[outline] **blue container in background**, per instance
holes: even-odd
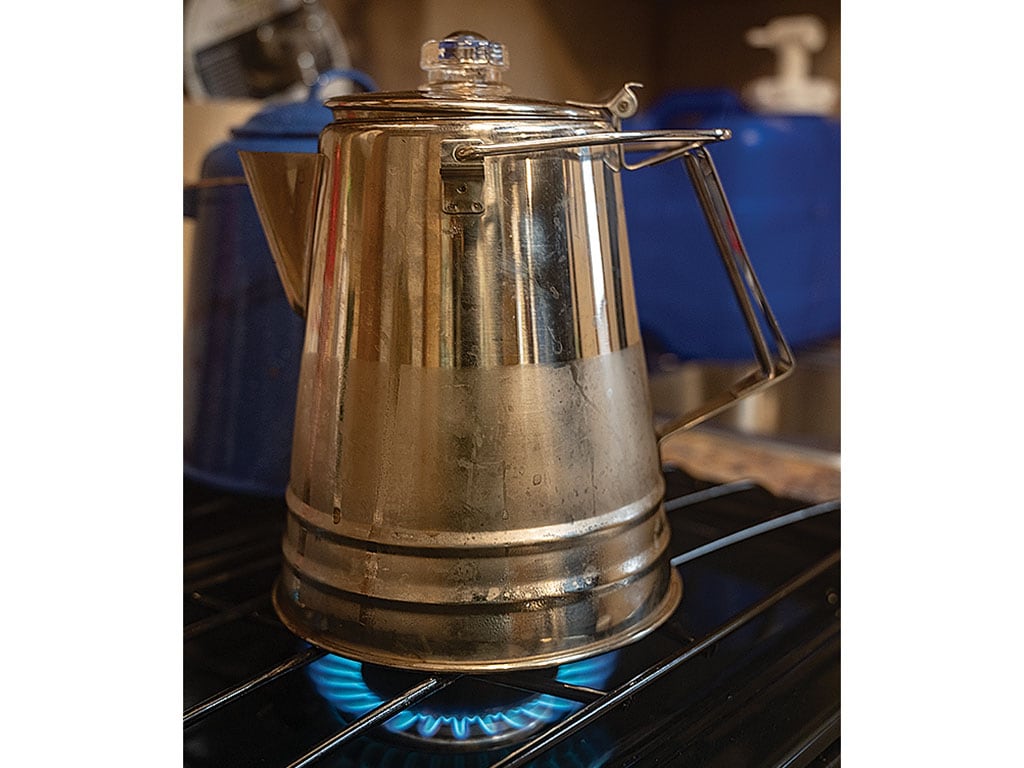
[[[838,120],[816,115],[775,115],[754,113],[746,108],[737,95],[724,89],[674,92],[623,125],[630,130],[728,128],[733,138],[709,147],[755,271],[787,341],[796,349],[840,336],[840,132]],[[622,175],[622,180],[639,316],[649,356],[669,352],[684,360],[748,360],[754,352],[712,239],[681,163],[669,163]]]
[[[296,393],[305,325],[287,301],[238,158],[238,151],[317,152],[319,132],[332,120],[332,112],[322,105],[322,88],[337,78],[349,79],[366,90],[377,90],[371,80],[359,71],[339,70],[323,74],[305,102],[270,105],[232,132],[230,140],[212,149],[204,159],[200,183],[185,190],[185,215],[196,219],[184,336],[184,474],[189,479],[233,492],[283,496],[289,477]]]

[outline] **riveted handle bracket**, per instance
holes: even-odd
[[[483,213],[484,164],[482,158],[468,161],[458,160],[455,155],[455,148],[469,144],[478,144],[482,142],[460,140],[444,140],[442,144],[441,173],[442,189],[441,203],[443,213],[450,215],[479,215]]]

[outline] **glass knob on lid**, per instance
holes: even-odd
[[[502,74],[509,66],[505,46],[501,43],[489,41],[486,37],[470,31],[456,31],[439,40],[429,40],[421,48],[420,66],[428,75],[428,82],[421,90],[432,92],[473,94],[477,93],[491,95],[508,93],[511,89],[502,83]]]

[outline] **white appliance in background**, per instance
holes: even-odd
[[[199,181],[203,160],[211,148],[228,139],[232,128],[243,124],[270,101],[302,101],[321,72],[351,68],[349,49],[333,17],[315,0],[186,0],[184,11],[183,181],[187,185]],[[188,286],[195,222],[185,218],[183,225],[184,284]],[[356,84],[340,78],[323,90],[324,98],[356,91]],[[187,312],[187,296],[183,310]]]
[[[301,98],[315,81],[319,73],[332,69],[350,68],[349,51],[334,19],[316,0],[188,0],[184,13],[184,75],[185,93],[191,100],[236,99]]]

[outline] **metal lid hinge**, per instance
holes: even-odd
[[[483,159],[469,160],[458,160],[455,154],[456,148],[468,144],[481,144],[477,141],[455,140],[442,141],[441,175],[442,187],[441,203],[443,212],[450,215],[478,215],[483,213],[484,207],[483,203],[484,171]]]

